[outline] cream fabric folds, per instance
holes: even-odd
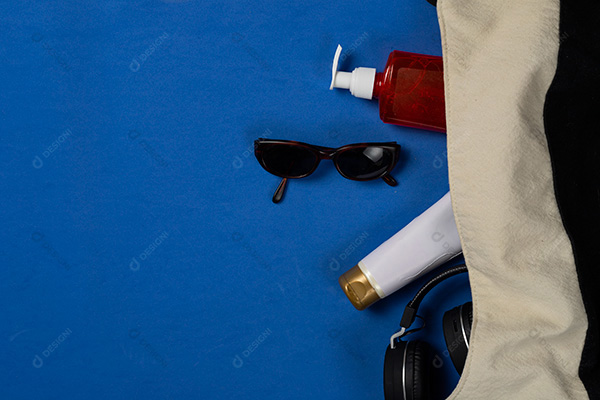
[[[587,320],[580,293],[571,246],[561,221],[554,195],[550,161],[543,125],[543,106],[546,93],[555,73],[558,48],[559,0],[502,1],[492,0],[439,0],[438,8],[444,55],[449,169],[451,193],[456,220],[469,270],[474,303],[474,325],[467,362],[459,384],[449,399],[587,399],[587,394],[578,376],[578,369],[587,326]]]

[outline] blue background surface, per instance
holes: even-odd
[[[2,197],[0,245],[0,377],[1,399],[145,399],[383,399],[382,380],[383,356],[390,335],[397,330],[402,310],[423,279],[361,313],[353,308],[337,284],[337,278],[448,191],[445,135],[382,124],[376,103],[354,98],[346,91],[329,91],[331,62],[338,42],[346,48],[340,69],[368,66],[382,69],[392,49],[442,55],[435,9],[424,0],[346,2],[337,0],[321,2],[155,0],[92,2],[3,2],[0,6],[1,45],[0,112],[0,193]],[[252,152],[252,141],[259,136],[295,140],[335,147],[354,142],[396,140],[403,146],[402,160],[393,173],[400,185],[392,189],[382,181],[358,182],[342,179],[330,162],[323,162],[313,177],[291,181],[283,202],[275,206],[270,200],[279,180],[261,169]],[[433,386],[438,398],[448,394],[459,379],[444,351],[441,323],[443,312],[470,298],[466,275],[443,283],[422,304],[429,325],[418,337],[430,342],[445,362]]]

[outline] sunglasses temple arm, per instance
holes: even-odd
[[[279,203],[281,200],[285,191],[286,186],[288,178],[283,178],[281,182],[277,188],[274,194],[272,199],[273,203]]]
[[[391,175],[387,174],[382,177],[382,178],[384,181],[386,183],[391,186],[396,186],[397,184],[397,182]]]

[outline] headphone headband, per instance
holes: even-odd
[[[430,291],[437,285],[443,281],[457,274],[468,272],[468,270],[465,264],[461,264],[448,269],[434,277],[425,284],[421,288],[405,308],[400,324],[401,330],[391,336],[390,341],[391,348],[394,349],[394,341],[395,339],[403,336],[408,328],[413,324],[416,317],[418,309],[422,301],[429,291]]]
[[[466,265],[462,264],[451,268],[441,273],[433,278],[424,285],[407,305],[403,314],[400,324],[400,326],[406,329],[410,327],[414,321],[417,312],[421,302],[430,290],[443,281],[457,274],[468,272]]]
[[[427,342],[417,340],[396,340],[424,328],[424,324],[420,327],[410,328],[416,317],[423,319],[417,313],[419,306],[426,295],[439,283],[453,276],[468,271],[465,264],[452,267],[440,273],[421,287],[406,307],[402,317],[401,330],[392,336],[385,352],[384,365],[384,396],[386,400],[420,400],[429,399],[431,386],[429,382],[432,349]],[[442,323],[447,350],[446,356],[450,356],[457,372],[461,374],[467,359],[472,323],[472,303],[469,302],[445,312]]]

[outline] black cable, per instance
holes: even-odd
[[[417,311],[423,299],[431,289],[444,280],[458,274],[463,273],[468,271],[466,265],[462,263],[462,265],[455,266],[439,274],[426,283],[416,294],[406,307],[401,320],[400,326],[407,329],[411,326],[415,319]]]

